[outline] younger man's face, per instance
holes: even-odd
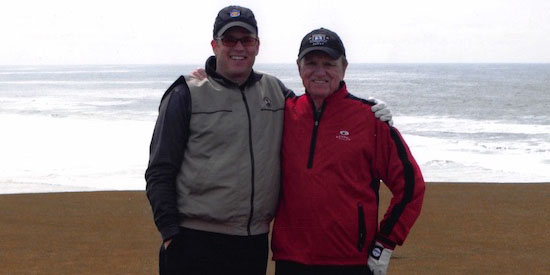
[[[211,44],[217,60],[217,66],[216,71],[223,76],[229,79],[244,78],[248,77],[251,71],[255,61],[255,58],[259,51],[259,41],[256,36],[245,29],[240,27],[232,27],[223,34],[222,38],[226,38],[228,42],[235,42],[235,39],[240,40],[234,45],[224,44],[223,39],[216,39],[212,40]],[[241,40],[243,39],[249,43],[249,45]]]

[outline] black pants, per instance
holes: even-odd
[[[276,266],[275,275],[341,275],[363,275],[372,274],[370,270],[367,265],[361,266],[319,266],[305,265],[298,263],[290,261],[277,261]]]
[[[181,233],[173,239],[166,250],[162,244],[159,257],[159,274],[164,275],[206,275],[233,274],[266,275],[268,252],[268,234],[264,234],[252,236],[237,236],[221,234],[181,228]]]

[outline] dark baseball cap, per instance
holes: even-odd
[[[257,35],[258,33],[257,23],[254,16],[253,12],[249,9],[244,7],[232,5],[224,8],[220,10],[215,20],[213,32],[214,37],[219,37],[223,35],[229,28],[234,27],[240,27],[244,28],[252,33]]]
[[[333,58],[338,59],[341,55],[345,56],[345,49],[343,44],[341,40],[338,35],[334,32],[324,28],[320,28],[312,31],[305,36],[302,40],[299,51],[298,60],[302,59],[305,55],[313,51],[322,51],[326,53]]]

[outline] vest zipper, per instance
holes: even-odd
[[[243,88],[240,88],[241,93],[242,97],[247,113],[248,120],[249,148],[251,163],[251,187],[250,208],[250,212],[247,224],[247,234],[251,236],[251,224],[253,216],[254,210],[254,205],[255,183],[255,172],[254,157],[252,141],[252,129],[250,111],[245,94]]]
[[[313,102],[311,102],[313,110],[314,123],[311,140],[310,145],[310,151],[307,166],[308,169],[311,169],[313,166],[313,158],[314,158],[316,142],[318,133],[318,129],[321,117],[324,110],[325,103],[324,100],[320,110],[318,112],[315,108],[315,106]]]

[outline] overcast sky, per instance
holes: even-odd
[[[312,1],[290,0],[255,0],[233,1],[209,0],[146,1],[132,0],[9,0],[3,1],[0,11],[0,65],[83,64],[202,64],[212,52],[210,44],[214,19],[220,9],[233,3],[251,8],[256,15],[261,43],[258,63],[292,63],[296,58],[300,39],[314,28],[325,27],[337,32],[344,42],[349,62],[383,63],[406,62],[501,62],[550,63],[550,1],[544,0],[408,0],[316,0]]]

